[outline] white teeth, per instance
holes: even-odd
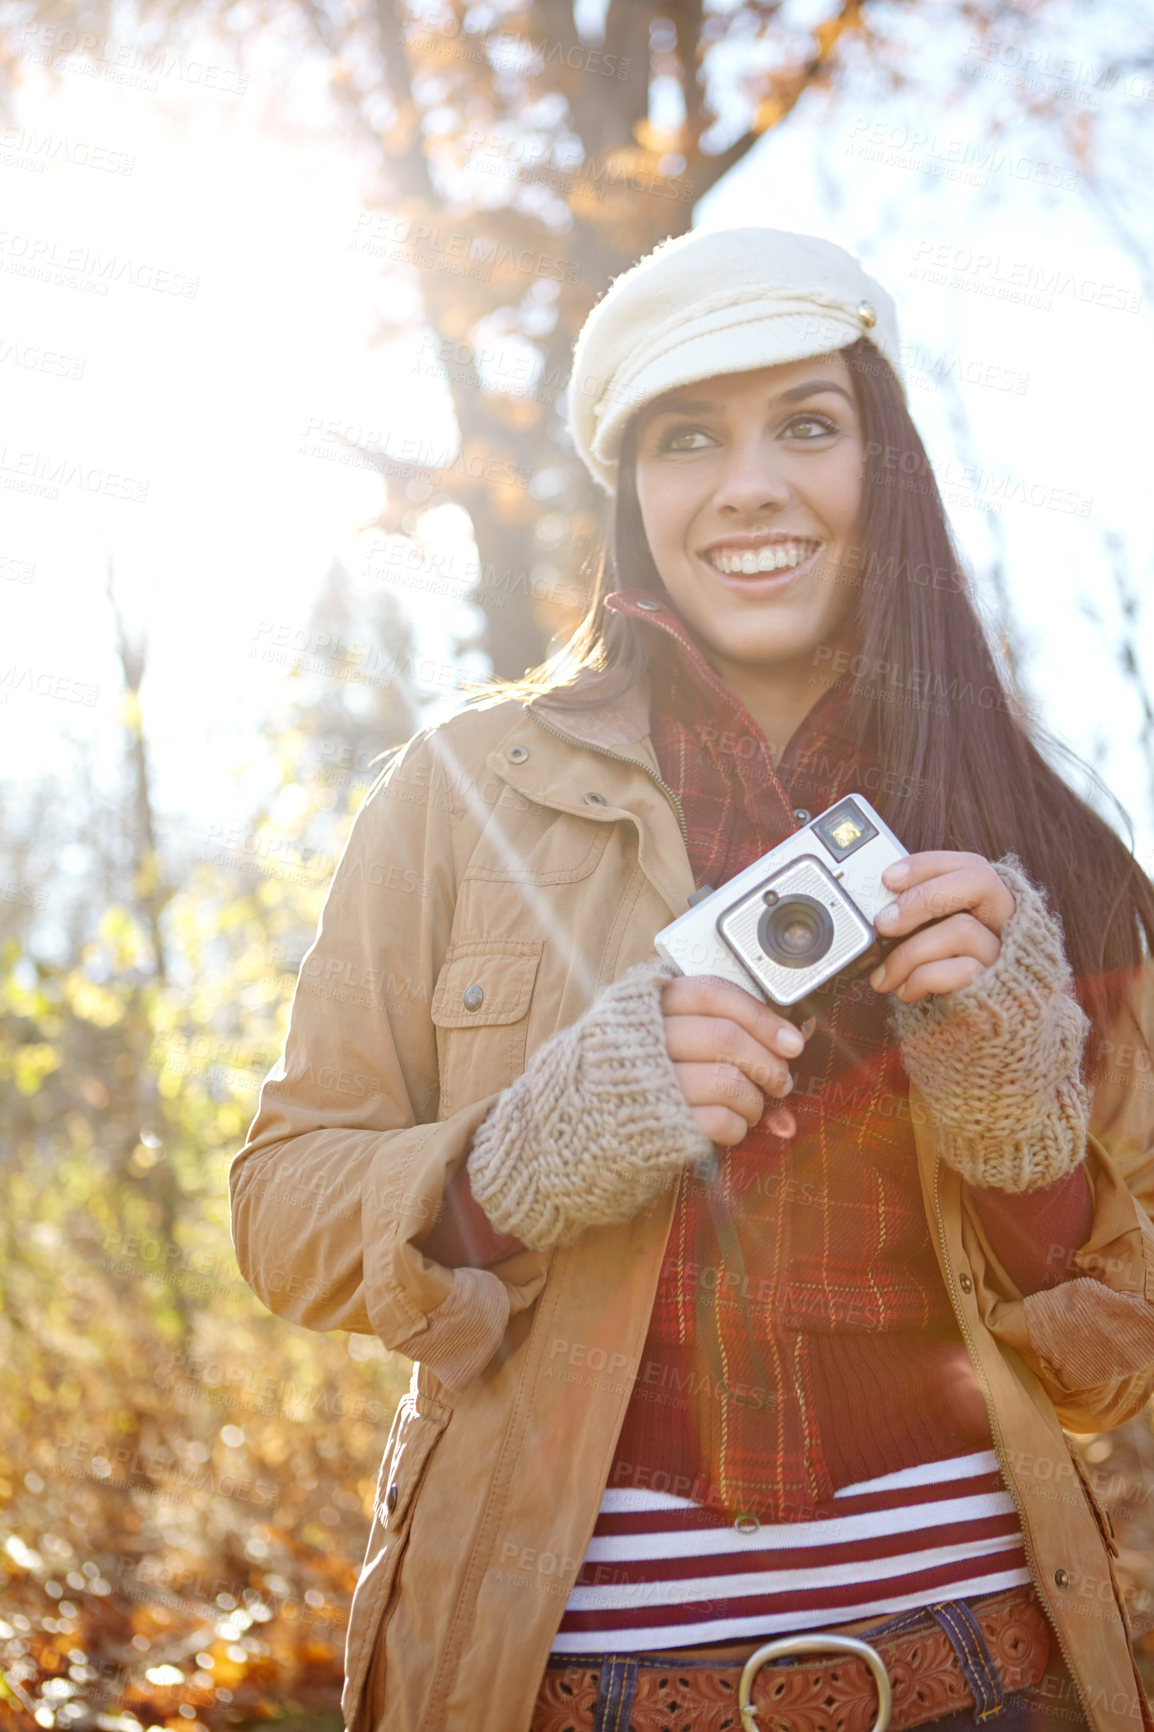
[[[708,558],[718,571],[727,575],[736,574],[751,575],[793,568],[810,557],[814,550],[813,544],[801,545],[793,543],[772,545],[738,554],[711,553]]]

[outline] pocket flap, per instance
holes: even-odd
[[[450,946],[434,990],[430,1012],[433,1023],[446,1029],[508,1024],[522,1019],[528,1009],[543,946],[541,940],[476,940]]]

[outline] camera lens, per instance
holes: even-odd
[[[827,909],[815,899],[803,894],[794,894],[773,902],[759,918],[756,937],[764,953],[782,966],[797,968],[809,967],[829,951],[834,939],[834,926]]]

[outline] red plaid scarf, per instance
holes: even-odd
[[[934,1255],[921,1198],[905,1073],[888,1027],[884,999],[859,980],[828,1002],[794,1071],[795,1087],[788,1100],[798,1131],[787,1141],[758,1126],[720,1157],[719,1183],[741,1254],[720,1242],[704,1186],[692,1173],[683,1175],[642,1366],[609,1484],[650,1483],[662,1471],[700,1501],[774,1522],[814,1518],[840,1485],[990,1443],[985,1414],[975,1409],[968,1378],[950,1375],[950,1358],[967,1360]],[[714,672],[680,616],[665,604],[656,612],[636,608],[646,590],[616,591],[605,603],[651,627],[651,736],[662,774],[684,807],[694,882],[718,888],[797,829],[799,808],[815,816],[844,795],[878,788],[879,769],[864,743],[846,736],[847,696],[836,687],[820,695],[774,767],[768,740],[738,697]]]

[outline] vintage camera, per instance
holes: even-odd
[[[689,911],[661,930],[653,941],[659,954],[676,962],[684,974],[713,974],[735,981],[799,1024],[819,1007],[821,994],[836,980],[851,980],[871,970],[898,941],[881,939],[873,927],[874,916],[894,897],[881,881],[882,871],[909,853],[863,796],[855,794],[842,799],[716,891],[705,885],[693,894]]]

